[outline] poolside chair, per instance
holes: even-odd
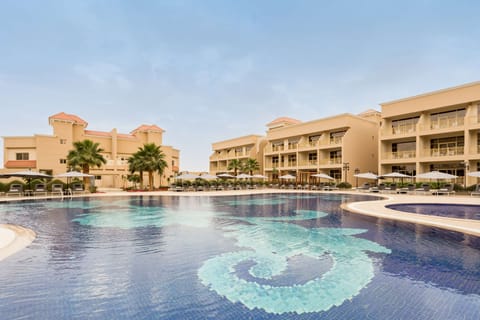
[[[58,195],[63,197],[64,193],[63,185],[61,184],[52,184],[52,188],[51,191],[52,195]]]
[[[428,194],[430,191],[430,184],[422,184],[421,188],[419,188],[415,189],[415,193],[419,193]]]
[[[480,195],[480,184],[477,184],[475,188],[475,190],[470,193],[471,196],[478,195]]]
[[[432,194],[437,195],[443,195],[445,194],[449,196],[450,194],[454,194],[455,192],[453,189],[453,184],[446,184],[444,187],[439,189],[435,190],[432,191]]]
[[[82,183],[75,183],[74,185],[73,183],[71,190],[73,194],[81,194],[85,193],[85,191],[84,187]]]
[[[47,195],[47,189],[45,184],[43,183],[38,183],[37,185],[36,183],[34,190],[33,189],[33,194],[34,196],[41,195]]]
[[[392,183],[387,187],[385,187],[385,191],[391,193],[396,193],[397,188],[397,184],[396,183]]]
[[[371,186],[370,187],[370,183],[364,183],[363,185],[355,189],[358,191],[369,191]]]
[[[9,190],[6,194],[7,197],[11,195],[15,195],[22,196],[23,194],[23,186],[20,184],[11,184]]]

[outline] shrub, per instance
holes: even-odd
[[[352,187],[352,185],[350,183],[346,182],[342,182],[338,184],[337,187],[341,189],[351,189]]]

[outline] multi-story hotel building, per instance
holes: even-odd
[[[376,171],[377,165],[378,132],[380,119],[380,112],[373,110],[369,110],[359,115],[343,114],[306,122],[302,122],[288,118],[279,118],[267,124],[268,129],[266,138],[267,142],[264,152],[264,174],[271,179],[275,179],[284,174],[291,174],[296,176],[298,182],[310,182],[310,175],[318,173],[324,173],[335,178],[337,182],[342,181],[354,183],[354,172],[361,172]]]
[[[209,162],[209,171],[213,174],[224,173],[228,171],[228,166],[231,160],[236,159],[242,161],[251,158],[256,159],[260,167],[260,172],[262,172],[263,164],[263,150],[265,143],[265,137],[258,135],[249,135],[245,136],[213,143],[212,145],[213,153],[210,157]]]
[[[155,125],[141,125],[129,134],[118,133],[115,128],[109,132],[86,130],[88,123],[76,115],[68,114],[62,112],[49,117],[49,123],[53,128],[53,135],[39,135],[20,137],[4,137],[4,173],[29,169],[54,175],[67,172],[67,153],[73,149],[72,143],[88,139],[99,144],[103,151],[102,155],[108,162],[100,168],[91,168],[90,173],[96,176],[95,183],[98,187],[112,187],[116,188],[126,186],[126,178],[129,173],[127,159],[146,143],[154,143],[159,146],[165,155],[165,159],[168,165],[161,177],[156,173],[154,180],[155,186],[166,185],[168,180],[179,170],[179,150],[172,147],[162,145],[162,138],[164,130]],[[144,181],[149,181],[145,176]]]
[[[411,175],[436,170],[453,174],[459,176],[456,182],[469,184],[476,183],[476,178],[466,176],[467,170],[476,171],[480,170],[480,81],[385,103],[381,103],[382,111],[382,122],[380,131],[379,156],[379,173],[383,174],[394,171],[405,173]]]

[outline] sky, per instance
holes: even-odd
[[[207,171],[213,143],[250,134],[265,134],[267,123],[282,116],[308,121],[347,112],[357,114],[368,109],[380,110],[380,103],[480,80],[480,26],[478,22],[479,1],[410,0],[398,1],[245,0],[241,1],[180,0],[170,1],[130,0],[35,1],[1,0],[0,8],[0,136],[27,136],[35,134],[53,134],[47,118],[59,112],[75,114],[87,121],[89,130],[109,131],[115,128],[122,133],[128,133],[142,124],[156,124],[165,130],[163,142],[180,150],[180,171]],[[0,167],[3,167],[3,139],[0,143]]]

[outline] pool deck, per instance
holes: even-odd
[[[442,204],[455,204],[480,205],[480,197],[473,197],[466,195],[444,196],[396,194],[381,194],[363,193],[355,191],[341,191],[337,193],[348,194],[380,196],[384,198],[380,200],[348,203],[343,204],[342,208],[354,213],[385,219],[417,224],[459,232],[469,235],[480,237],[480,221],[409,213],[393,210],[386,207],[387,205],[407,203]],[[144,195],[167,196],[224,196],[258,194],[287,193],[334,193],[330,191],[287,190],[282,189],[258,189],[252,190],[211,191],[191,192],[160,191],[148,192],[133,192],[113,191],[109,192],[83,195],[75,195],[74,198],[79,197],[132,196]],[[0,261],[24,248],[34,241],[36,236],[34,231],[19,226],[0,224]],[[17,197],[13,198],[1,197],[0,203],[15,201],[45,200],[59,197]]]

